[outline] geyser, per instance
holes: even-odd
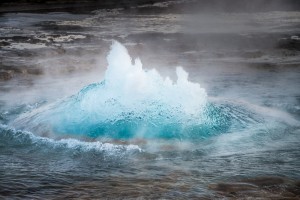
[[[126,48],[117,42],[113,42],[110,53],[107,57],[108,65],[103,81],[89,85],[84,88],[77,94],[68,98],[32,111],[23,115],[14,122],[14,126],[23,129],[31,131],[42,135],[51,133],[56,136],[80,136],[96,138],[97,137],[119,139],[142,138],[159,138],[170,139],[172,138],[181,139],[201,138],[227,131],[235,118],[230,115],[236,115],[233,108],[229,108],[224,105],[216,105],[207,102],[207,95],[204,89],[197,83],[189,82],[187,73],[181,67],[177,67],[176,71],[177,75],[177,81],[173,82],[170,78],[163,78],[155,69],[149,70],[143,69],[141,61],[137,58],[133,64]]]

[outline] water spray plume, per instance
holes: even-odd
[[[31,112],[15,121],[15,126],[31,131],[46,133],[51,133],[56,135],[80,136],[98,138],[96,137],[119,139],[142,138],[187,139],[202,138],[207,136],[225,132],[231,125],[230,115],[235,113],[225,113],[226,108],[208,103],[206,91],[197,83],[190,82],[188,79],[188,73],[180,67],[176,67],[177,81],[173,82],[169,77],[164,78],[155,69],[147,70],[143,69],[141,60],[137,59],[133,62],[126,48],[116,41],[112,44],[110,53],[107,57],[108,65],[103,82],[91,84],[85,87],[77,94],[66,99]]]

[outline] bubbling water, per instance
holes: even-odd
[[[64,100],[51,105],[45,106],[26,114],[15,121],[14,125],[29,131],[39,132],[41,134],[48,132],[58,135],[85,136],[95,138],[97,137],[119,139],[142,138],[187,139],[201,138],[225,132],[231,127],[236,114],[240,115],[241,111],[234,108],[222,105],[215,105],[207,101],[207,95],[205,89],[201,88],[199,84],[188,81],[188,74],[180,67],[176,68],[177,81],[173,82],[170,78],[163,78],[155,69],[149,70],[143,69],[141,61],[137,58],[133,64],[126,48],[118,42],[114,42],[107,57],[108,65],[103,82],[91,84],[83,88],[79,93]],[[246,118],[250,113],[246,113],[242,118]]]

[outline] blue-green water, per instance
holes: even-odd
[[[160,139],[197,140],[225,133],[240,131],[250,126],[258,126],[265,122],[263,118],[245,106],[227,102],[220,103],[209,101],[205,89],[201,88],[199,84],[188,81],[188,74],[181,68],[177,68],[177,81],[173,83],[168,77],[164,79],[155,69],[148,71],[144,70],[139,60],[132,64],[131,59],[125,47],[115,41],[108,56],[108,67],[105,74],[104,80],[99,83],[90,84],[74,95],[70,97],[59,101],[50,105],[46,105],[25,114],[13,122],[12,126],[31,131],[43,128],[41,134],[50,134],[58,136],[81,136],[95,139],[99,137],[102,138],[122,140],[123,139]]]

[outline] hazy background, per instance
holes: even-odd
[[[133,7],[147,5],[152,5],[156,3],[167,2],[175,2],[174,6],[161,8],[161,10],[171,10],[174,12],[178,11],[195,12],[199,11],[238,12],[255,12],[281,10],[281,11],[294,10],[298,10],[300,6],[298,0],[253,0],[251,1],[243,0],[182,0],[178,1],[174,0],[173,1],[151,0],[131,0],[133,1],[125,0],[61,0],[63,1],[55,0],[4,0],[0,2],[2,12],[6,12],[11,11],[11,12],[20,11],[38,11],[42,12],[54,10],[57,11],[62,11],[81,12],[85,13],[95,9],[112,8],[121,8],[130,9]],[[154,12],[159,11],[156,9],[148,9]]]

